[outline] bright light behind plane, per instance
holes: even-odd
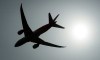
[[[71,27],[71,35],[72,35],[74,39],[81,40],[88,38],[89,34],[89,28],[86,24],[82,23],[78,23],[74,25]]]
[[[89,21],[90,21],[90,18],[88,16],[84,15],[79,15],[77,14],[75,15],[71,18],[72,22],[70,23],[70,27],[69,32],[70,38],[72,41],[73,45],[77,46],[78,47],[82,47],[84,46],[87,47],[85,46],[91,42],[89,41],[92,37],[92,29],[93,28],[91,24]],[[92,28],[91,28],[91,27],[92,27]]]
[[[88,41],[88,40],[90,37],[90,31],[89,26],[84,23],[76,23],[78,24],[73,24],[73,26],[71,28],[70,33],[75,45],[77,45],[77,48],[79,46],[83,47],[83,46],[87,45]]]

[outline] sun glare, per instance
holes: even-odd
[[[88,27],[84,24],[80,23],[80,24],[73,25],[71,31],[73,33],[71,33],[74,39],[80,40],[85,39],[88,37],[89,31]]]
[[[89,43],[89,39],[90,40],[92,35],[90,34],[92,34],[91,30],[92,32],[91,25],[89,22],[89,20],[90,20],[88,16],[84,15],[77,15],[79,14],[75,15],[70,19],[72,20],[70,24],[69,35],[70,40],[71,39],[73,45],[78,47],[81,46],[81,47],[87,45]]]
[[[76,23],[78,24],[73,24],[72,28],[71,26],[70,35],[74,46],[80,47],[78,46],[82,47],[87,45],[90,37],[90,29],[88,25],[84,23]]]

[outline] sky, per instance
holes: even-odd
[[[100,0],[8,0],[0,0],[0,60],[100,60],[100,36],[99,38],[100,34],[100,12]],[[52,27],[51,29],[41,35],[40,38],[44,40],[45,41],[60,45],[65,46],[67,47],[63,48],[58,48],[46,46],[40,45],[37,49],[33,49],[32,46],[35,44],[33,43],[27,43],[19,47],[14,47],[15,43],[25,35],[21,34],[23,35],[18,35],[17,32],[21,29],[22,29],[21,19],[20,12],[20,6],[22,2],[23,9],[28,23],[30,27],[33,31],[44,25],[48,23],[48,13],[50,12],[53,18],[58,14],[60,14],[58,18],[57,19],[57,24],[61,25],[65,27],[65,29],[61,29]]]

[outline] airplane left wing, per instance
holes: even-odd
[[[33,32],[32,31],[27,23],[24,12],[22,7],[22,3],[21,5],[20,8],[21,17],[23,28],[25,35],[27,35],[27,31],[29,32]],[[21,30],[21,32],[22,32],[22,31]]]

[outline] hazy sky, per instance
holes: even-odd
[[[8,0],[0,0],[0,60],[100,60],[100,36],[100,31],[99,33],[100,27],[100,0]],[[57,23],[65,27],[65,29],[52,28],[48,31],[39,37],[41,38],[45,41],[53,43],[64,46],[68,46],[65,48],[59,48],[51,47],[40,45],[39,48],[35,49],[34,49],[31,47],[35,44],[33,43],[27,43],[19,47],[15,48],[14,46],[16,42],[24,36],[24,35],[19,36],[17,33],[20,29],[22,29],[21,19],[20,12],[20,6],[22,2],[24,12],[28,23],[31,28],[33,31],[42,26],[43,25],[48,23],[48,14],[50,11],[52,15],[54,18],[57,14],[61,14],[60,15],[57,20],[58,21]],[[82,28],[83,33],[78,33],[74,36],[72,36],[74,32],[73,30],[77,30],[76,28],[74,29],[74,27],[77,27],[77,24],[79,28],[80,27],[85,26],[85,28]],[[84,38],[84,36],[86,37],[88,38]],[[79,29],[78,29],[79,31],[81,30]],[[85,31],[87,32],[84,32]],[[85,36],[86,35],[88,36]]]

